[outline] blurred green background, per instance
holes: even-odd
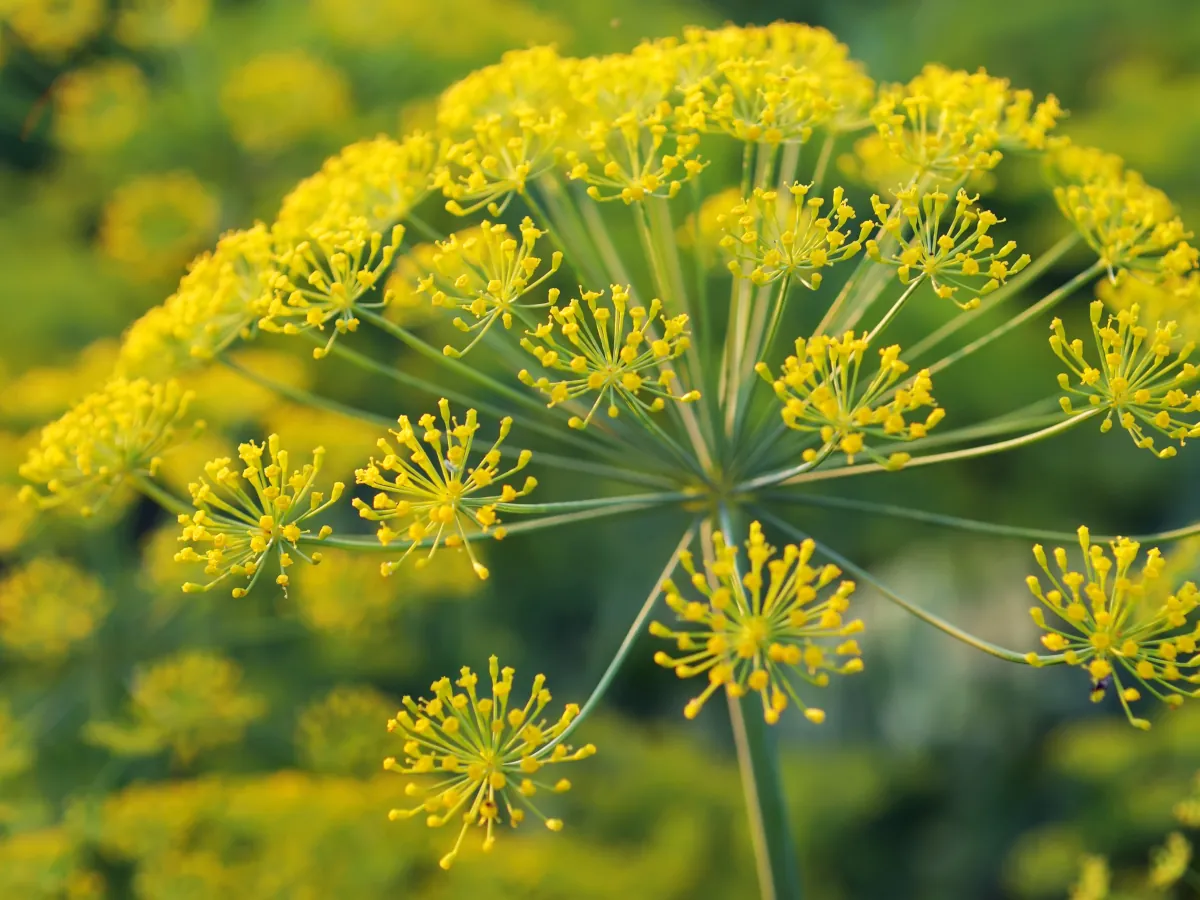
[[[514,837],[488,859],[466,858],[447,876],[434,865],[445,835],[385,821],[401,780],[376,773],[389,744],[380,726],[403,693],[422,693],[432,678],[497,652],[523,676],[544,670],[558,700],[586,698],[674,541],[650,519],[506,543],[484,588],[467,571],[379,584],[374,562],[330,558],[283,600],[261,591],[241,603],[179,595],[172,520],[145,504],[89,524],[32,517],[15,499],[16,469],[33,430],[106,377],[122,327],[169,293],[187,261],[225,229],[272,217],[283,194],[345,142],[429,124],[436,95],[455,79],[513,47],[552,41],[570,55],[618,51],[689,24],[764,23],[780,17],[830,27],[879,80],[906,80],[928,61],[988,70],[1064,103],[1068,135],[1119,153],[1172,196],[1192,223],[1200,210],[1200,4],[1189,0],[845,0],[711,3],[620,0],[158,0],[0,0],[0,751],[0,898],[393,898],[735,900],[756,895],[737,772],[720,704],[684,727],[681,687],[651,664],[651,648],[635,653],[587,736],[602,752],[581,768],[565,804],[566,833]],[[1116,868],[1141,869],[1200,765],[1200,709],[1165,717],[1148,736],[1131,730],[1115,708],[1092,706],[1078,671],[1030,671],[972,653],[864,595],[867,673],[836,689],[825,726],[780,725],[798,851],[813,900],[1064,898],[1083,852],[1110,854]],[[1141,532],[1194,520],[1200,507],[1191,453],[1163,463],[1114,442],[1059,445],[955,471],[937,483],[937,505],[961,514],[1054,528]],[[1008,646],[1033,646],[1024,585],[1029,547],[828,514],[830,541],[938,612]],[[211,746],[123,758],[86,739],[86,723],[123,721],[135,675],[170,657],[186,680],[157,687],[194,703],[197,719],[242,707],[248,725]],[[179,486],[225,446],[269,430],[328,447],[333,473],[347,476],[375,435],[337,426],[251,393],[204,411],[212,430],[170,465]],[[949,388],[978,410],[996,406],[1011,383],[1053,371],[1041,331],[1027,331],[983,354],[984,376]],[[1047,230],[1014,184],[1000,186],[1014,236],[1034,245]],[[301,385],[334,375],[290,356],[285,379]],[[239,667],[237,674],[177,654],[194,649],[216,652]],[[931,485],[913,478],[910,501],[929,507]]]

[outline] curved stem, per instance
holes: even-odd
[[[663,583],[676,568],[680,556],[693,541],[698,525],[694,520],[686,531],[654,584],[618,648],[592,692],[580,709],[579,713],[561,734],[535,754],[535,758],[540,758],[549,753],[558,744],[563,742],[587,717],[599,704],[626,659],[661,593]]]
[[[904,465],[905,470],[913,467],[974,458],[995,454],[1032,444],[1066,431],[1088,418],[1103,411],[1099,408],[1092,408],[1081,412],[1054,425],[1004,441],[944,453],[912,458]],[[889,471],[885,466],[873,463],[860,465],[848,465],[830,469],[808,472],[801,466],[755,479],[740,486],[739,490],[751,490],[761,487],[779,484],[798,484],[872,472]]]
[[[960,641],[987,654],[1009,662],[1030,665],[1027,655],[1010,650],[977,637],[965,631],[894,592],[864,569],[822,543],[813,539],[819,551],[843,569],[873,587],[889,600],[916,617]],[[759,508],[758,513],[762,518],[797,540],[810,539],[808,535],[766,510]],[[1051,665],[1065,662],[1064,655],[1040,656],[1036,656],[1036,665]]]
[[[572,512],[591,509],[599,509],[633,503],[651,506],[684,501],[695,500],[696,495],[688,492],[674,491],[668,492],[628,495],[615,497],[601,497],[570,501],[564,501],[536,504],[499,502],[494,505],[498,510],[511,513],[521,513],[535,514]]]
[[[168,511],[178,515],[183,514],[190,516],[196,511],[192,505],[163,488],[146,475],[137,474],[131,479],[136,489]]]
[[[968,532],[994,535],[1000,537],[1038,541],[1054,541],[1073,544],[1079,539],[1077,533],[1004,525],[893,505],[839,497],[772,492],[764,496],[768,499],[783,503],[853,511],[917,522]],[[1171,530],[1131,537],[1140,543],[1148,543],[1180,540],[1200,533],[1200,522]],[[1118,540],[1118,535],[1095,534],[1092,539],[1098,542]]]

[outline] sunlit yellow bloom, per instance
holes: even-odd
[[[501,419],[497,440],[472,468],[470,453],[478,427],[476,410],[468,409],[463,423],[452,417],[447,399],[438,401],[442,429],[432,413],[419,417],[416,431],[406,415],[398,418],[399,429],[390,431],[396,443],[381,438],[378,445],[384,455],[356,472],[357,483],[377,490],[370,505],[355,497],[353,504],[362,518],[381,523],[376,533],[383,546],[399,539],[411,542],[399,559],[382,564],[383,574],[391,574],[424,541],[430,541],[429,553],[416,561],[423,567],[441,546],[465,550],[478,577],[487,579],[489,572],[475,557],[470,545],[470,534],[477,531],[502,540],[507,530],[499,525],[498,508],[530,493],[537,486],[536,478],[527,477],[520,491],[505,483],[498,494],[479,494],[493,485],[499,485],[527,466],[532,454],[522,449],[515,464],[506,471],[500,472],[501,446],[512,426],[511,418]]]
[[[399,141],[383,136],[349,145],[326,161],[319,172],[303,180],[284,198],[276,223],[276,232],[289,236],[342,229],[350,220],[365,219],[369,229],[386,233],[426,196],[430,188],[430,174],[438,158],[438,145],[428,134],[417,132]]]
[[[1174,806],[1173,814],[1178,821],[1187,828],[1193,828],[1200,827],[1200,771],[1193,777],[1191,790],[1188,796],[1181,800]]]
[[[7,14],[6,23],[21,41],[35,53],[50,57],[61,57],[80,46],[97,34],[104,25],[107,14],[106,0],[20,0]]]
[[[357,313],[361,309],[381,309],[385,304],[384,294],[375,287],[390,264],[404,234],[403,225],[394,225],[386,242],[382,233],[373,230],[365,219],[351,219],[339,230],[309,232],[305,238],[294,243],[288,241],[280,248],[269,284],[272,295],[257,326],[264,331],[291,334],[314,330],[324,332],[331,325],[325,346],[313,348],[313,357],[319,359],[326,355],[339,335],[356,331],[360,323]]]
[[[842,187],[834,188],[828,213],[822,216],[823,198],[807,196],[812,186],[794,183],[781,203],[779,192],[756,188],[752,196],[732,208],[721,223],[726,236],[719,243],[735,257],[729,265],[734,274],[746,275],[756,284],[765,284],[786,276],[813,290],[819,288],[823,276],[819,270],[856,256],[874,228],[874,223],[867,221],[860,225],[857,236],[852,239],[848,226],[855,216],[854,210],[846,201]]]
[[[97,873],[83,869],[80,857],[85,856],[80,837],[65,825],[12,832],[0,840],[0,896],[33,900],[104,900],[108,895],[103,878]]]
[[[219,210],[218,201],[193,174],[184,171],[154,175],[143,175],[127,183],[116,190],[102,211],[97,240],[101,251],[140,279],[151,280],[177,273],[197,249],[207,241],[216,229]]]
[[[514,194],[524,193],[527,183],[548,172],[555,163],[567,121],[565,88],[567,79],[576,62],[559,57],[552,47],[536,47],[506,53],[498,64],[478,70],[449,88],[439,99],[438,124],[456,142],[447,150],[447,164],[435,173],[435,183],[447,196],[447,209],[461,216],[485,207],[496,217]]]
[[[890,468],[899,468],[908,461],[908,453],[893,453],[885,460],[866,443],[868,437],[890,440],[908,440],[923,437],[944,417],[944,408],[937,406],[931,393],[932,383],[928,370],[921,370],[898,388],[894,388],[909,367],[899,359],[900,347],[895,344],[879,350],[879,370],[865,387],[859,381],[859,370],[870,346],[867,335],[848,331],[840,338],[821,335],[795,340],[795,355],[787,357],[777,379],[764,362],[755,367],[760,376],[771,383],[782,405],[781,415],[788,428],[818,434],[823,447],[804,450],[804,461],[812,462],[833,449],[845,454],[849,463],[861,452]],[[905,416],[926,407],[932,408],[922,421],[907,421]]]
[[[265,713],[266,707],[262,697],[244,691],[241,668],[231,660],[202,651],[185,651],[135,671],[130,694],[127,719],[124,723],[93,721],[88,724],[84,734],[88,740],[122,756],[143,756],[169,749],[180,763],[189,764],[200,752],[240,741],[246,727]]]
[[[525,217],[520,226],[520,243],[509,233],[506,225],[482,222],[477,230],[450,236],[449,241],[439,242],[431,260],[433,270],[419,281],[419,290],[428,295],[434,306],[465,311],[475,319],[470,323],[458,316],[453,321],[454,326],[465,333],[476,333],[462,350],[447,346],[444,350],[446,355],[458,357],[467,354],[498,320],[506,330],[512,327],[514,311],[542,308],[552,304],[557,292],[551,291],[549,300],[539,303],[519,302],[558,270],[562,262],[562,252],[553,252],[548,266],[542,267],[542,258],[534,255],[535,244],[546,233],[534,226],[532,219]]]
[[[551,726],[540,716],[552,699],[540,673],[534,680],[529,699],[523,706],[509,705],[514,669],[500,669],[496,656],[490,658],[491,697],[477,696],[478,676],[465,666],[453,687],[448,676],[432,684],[433,699],[415,701],[406,695],[403,707],[388,724],[388,730],[403,739],[404,762],[390,757],[384,761],[385,769],[407,776],[431,776],[437,781],[429,786],[419,778],[407,785],[406,794],[422,801],[411,809],[393,809],[388,816],[393,820],[425,815],[428,827],[438,827],[460,818],[463,824],[453,849],[439,860],[442,869],[450,869],[472,824],[484,829],[483,850],[490,850],[495,842],[494,826],[506,816],[511,827],[521,824],[528,809],[555,833],[564,827],[560,819],[546,818],[533,799],[540,789],[563,794],[572,786],[565,777],[551,784],[536,777],[545,766],[585,759],[597,752],[591,743],[573,751],[561,739],[579,713],[579,707],[568,703],[561,718]]]
[[[298,719],[295,738],[298,751],[306,766],[314,771],[362,776],[374,774],[392,742],[384,727],[395,713],[395,702],[370,687],[354,687],[342,686],[334,689],[305,708]]]
[[[1160,891],[1173,887],[1188,871],[1193,852],[1191,843],[1179,832],[1172,832],[1167,837],[1164,846],[1153,848],[1151,852],[1151,866],[1148,879],[1151,886]]]
[[[121,146],[139,127],[145,115],[149,92],[147,81],[139,67],[125,60],[110,59],[64,73],[55,83],[52,94],[55,115],[53,128],[56,141],[67,150],[78,152],[111,150]]]
[[[23,501],[20,489],[12,485],[0,483],[0,553],[7,555],[22,544],[37,514],[36,509],[30,504]]]
[[[306,139],[323,135],[338,128],[351,115],[352,103],[349,85],[343,71],[302,51],[265,52],[229,73],[221,89],[221,106],[235,140],[247,150],[260,153],[275,153]]]
[[[1060,210],[1082,236],[1113,279],[1122,268],[1145,270],[1160,275],[1184,275],[1198,266],[1200,253],[1186,242],[1192,235],[1177,214],[1169,198],[1161,191],[1146,184],[1140,173],[1117,168],[1121,160],[1105,154],[1079,152],[1059,156],[1085,174],[1079,183],[1058,184],[1054,188],[1054,195]],[[1069,180],[1073,173],[1060,167],[1058,175]]]
[[[552,305],[549,320],[526,333],[520,344],[546,368],[575,376],[553,382],[546,375],[536,378],[524,369],[517,374],[521,382],[548,395],[551,407],[585,395],[596,394],[594,402],[584,417],[572,416],[568,423],[572,428],[584,429],[604,402],[610,418],[619,415],[618,399],[638,415],[663,409],[667,400],[693,402],[701,396],[695,389],[678,395],[673,391],[677,378],[668,364],[691,347],[686,314],[667,318],[657,297],[648,306],[630,306],[630,288],[612,284],[609,302],[604,302],[604,292],[587,291],[564,306]],[[643,394],[652,398],[648,403]]]
[[[0,784],[28,770],[34,763],[34,749],[32,736],[25,724],[15,718],[7,701],[1,701],[0,706]]]
[[[339,500],[345,485],[335,481],[327,501],[323,492],[313,490],[325,451],[319,447],[313,451],[313,462],[293,469],[288,452],[280,448],[279,436],[272,434],[264,444],[249,442],[239,445],[239,459],[247,467],[241,470],[226,456],[205,464],[205,476],[188,487],[196,510],[193,515],[179,514],[178,522],[184,527],[179,541],[190,544],[177,554],[177,562],[206,561],[205,574],[213,579],[206,584],[184,583],[184,592],[208,591],[231,576],[245,577],[250,584],[232,589],[233,597],[244,597],[261,576],[269,556],[274,552],[281,572],[274,580],[286,589],[294,556],[313,564],[320,563],[321,553],[306,554],[300,547],[301,541],[318,542],[333,532],[331,526],[323,525],[315,534],[303,525]],[[209,545],[201,554],[197,548]]]
[[[1029,254],[1023,254],[1010,263],[1008,259],[1016,248],[1014,240],[1007,242],[997,250],[989,229],[1001,221],[991,211],[972,208],[979,198],[960,188],[956,196],[953,217],[943,230],[942,219],[949,205],[949,196],[940,190],[922,193],[916,185],[896,193],[896,208],[873,195],[872,204],[880,224],[880,237],[866,243],[868,255],[878,262],[896,266],[899,278],[904,285],[928,276],[937,296],[953,300],[962,310],[978,307],[980,297],[994,291],[1010,276],[1022,271],[1030,262]],[[897,242],[898,248],[885,253],[880,244],[885,235]],[[977,294],[970,300],[963,302],[954,297],[960,287]],[[974,285],[964,279],[979,279]]]
[[[45,489],[43,494],[27,488],[26,493],[44,507],[68,503],[86,517],[98,508],[132,476],[155,474],[163,452],[177,439],[177,427],[185,416],[192,396],[172,380],[160,385],[143,379],[129,380],[118,378],[109,381],[100,391],[87,396],[59,419],[43,427],[39,442],[20,469],[21,476]]]
[[[283,402],[275,394],[273,403],[260,409],[260,419],[265,429],[279,435],[283,444],[293,446],[322,446],[325,450],[322,467],[327,476],[340,480],[350,480],[355,470],[361,463],[364,450],[373,447],[385,429],[379,425],[347,417],[341,414],[308,406]],[[270,393],[264,391],[264,399]]]
[[[1162,322],[1175,321],[1179,326],[1174,347],[1200,336],[1200,272],[1193,271],[1186,276],[1168,275],[1151,281],[1127,270],[1120,270],[1115,280],[1101,279],[1096,283],[1096,295],[1111,310],[1119,312],[1136,305],[1145,321]]]
[[[862,136],[855,141],[852,152],[839,156],[838,167],[847,175],[876,190],[890,193],[916,183],[919,173],[919,167],[897,155],[882,136],[876,132]]]
[[[0,583],[0,641],[8,650],[21,657],[42,662],[56,662],[66,657],[73,647],[90,636],[109,613],[111,602],[101,584],[88,574],[65,560],[39,557],[8,573]]]
[[[1151,723],[1132,714],[1130,704],[1142,698],[1141,691],[1128,682],[1135,681],[1151,694],[1174,708],[1199,692],[1185,686],[1200,682],[1200,675],[1183,673],[1200,663],[1197,647],[1200,625],[1189,630],[1189,617],[1200,603],[1200,593],[1190,580],[1164,598],[1155,596],[1158,579],[1162,578],[1164,561],[1157,548],[1149,550],[1139,576],[1131,572],[1141,544],[1122,537],[1110,543],[1111,559],[1101,546],[1091,544],[1088,528],[1079,527],[1079,541],[1084,561],[1083,572],[1069,569],[1067,550],[1056,547],[1053,556],[1060,575],[1052,574],[1042,545],[1034,545],[1033,554],[1052,586],[1044,592],[1038,576],[1027,577],[1028,588],[1043,604],[1030,610],[1036,625],[1046,630],[1041,642],[1050,652],[1063,654],[1067,663],[1085,668],[1092,680],[1092,700],[1099,703],[1112,684],[1132,725],[1147,730]],[[1047,621],[1043,607],[1054,615],[1054,621]],[[1030,664],[1036,664],[1036,654],[1029,654]]]
[[[1089,362],[1082,339],[1068,341],[1061,319],[1052,320],[1051,348],[1071,371],[1058,374],[1060,388],[1086,399],[1089,406],[1107,411],[1100,430],[1109,431],[1115,418],[1139,448],[1150,450],[1162,459],[1176,455],[1176,447],[1155,448],[1154,437],[1145,433],[1148,427],[1183,445],[1187,438],[1200,436],[1200,418],[1180,418],[1200,410],[1200,389],[1187,393],[1200,379],[1200,368],[1187,361],[1195,345],[1189,340],[1173,355],[1172,345],[1178,337],[1176,322],[1157,323],[1153,332],[1139,321],[1139,308],[1136,304],[1105,318],[1104,301],[1096,300],[1090,306],[1090,321],[1100,357],[1099,369]],[[1076,412],[1068,395],[1059,400],[1066,414]]]
[[[682,109],[690,126],[729,134],[740,140],[775,145],[785,142],[806,142],[817,126],[838,130],[859,121],[875,87],[860,64],[848,58],[848,50],[827,30],[795,23],[779,22],[763,27],[727,26],[718,30],[686,29],[683,43],[663,42],[666,47],[674,47],[674,59],[685,98]]]
[[[670,98],[676,86],[673,69],[663,64],[652,47],[645,47],[646,53],[618,54],[580,60],[571,76],[570,91],[577,112],[581,148],[566,151],[567,178],[588,183],[587,193],[593,200],[622,200],[627,204],[649,197],[675,197],[683,183],[701,172],[704,166],[696,152],[700,135],[670,128],[675,112]]]
[[[809,565],[816,545],[810,538],[799,545],[786,544],[781,557],[767,544],[759,522],[752,522],[746,544],[749,567],[742,574],[737,563],[737,547],[719,530],[712,537],[712,561],[705,563],[704,571],[698,571],[689,551],[679,559],[701,601],[687,599],[671,579],[664,582],[665,601],[683,624],[678,631],[655,621],[650,627],[651,635],[675,641],[680,656],[657,651],[654,662],[674,670],[681,679],[707,673],[708,685],[685,706],[685,717],[694,718],[711,695],[722,687],[733,697],[759,693],[766,722],[774,725],[791,701],[815,724],[825,720],[824,710],[808,706],[796,692],[795,680],[822,687],[828,684],[830,672],[845,674],[863,670],[858,642],[850,636],[863,631],[862,620],[844,621],[855,583],[842,580],[834,590],[822,593],[842,572],[832,563],[815,569]],[[828,642],[849,638],[833,646]]]
[[[702,202],[698,211],[689,215],[677,232],[677,240],[680,246],[692,249],[701,254],[707,263],[711,264],[716,258],[714,253],[725,233],[724,224],[731,210],[743,203],[740,189],[734,185],[723,190],[708,194]]]
[[[128,46],[138,48],[165,48],[179,46],[192,38],[204,27],[209,15],[209,0],[124,0],[118,9],[114,30],[117,39]]]
[[[1063,112],[1052,94],[1034,108],[1032,95],[1027,91],[1012,91],[1007,80],[991,77],[982,69],[974,73],[949,69],[932,63],[907,84],[882,87],[871,117],[887,148],[897,157],[912,164],[920,174],[932,173],[953,178],[996,167],[1002,156],[1001,148],[1043,149],[1047,135]]]

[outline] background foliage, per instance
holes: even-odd
[[[15,501],[16,467],[32,432],[107,373],[122,326],[170,292],[186,261],[225,229],[272,217],[282,194],[338,147],[357,138],[421,126],[441,88],[510,47],[556,41],[566,53],[603,53],[692,24],[792,18],[830,27],[878,79],[906,79],[928,61],[988,70],[1064,102],[1066,134],[1120,153],[1179,202],[1188,221],[1200,218],[1200,53],[1200,6],[1163,0],[1062,0],[737,3],[511,0],[215,0],[109,3],[99,0],[0,0],[0,270],[3,274],[0,372],[0,897],[216,897],[743,898],[754,878],[737,777],[719,707],[685,729],[680,688],[639,651],[610,694],[607,715],[587,736],[603,750],[578,772],[563,836],[528,834],[488,860],[467,859],[445,876],[422,830],[386,823],[400,783],[377,769],[390,747],[381,726],[403,693],[422,693],[433,676],[498,651],[521,671],[544,670],[559,700],[585,697],[670,547],[651,521],[609,523],[588,534],[507,543],[485,588],[467,572],[380,582],[373,562],[331,557],[299,579],[285,601],[260,591],[241,601],[179,594],[173,523],[149,505],[118,505],[87,525],[32,516]],[[819,898],[1062,898],[1084,852],[1110,854],[1116,868],[1140,872],[1200,765],[1200,715],[1184,710],[1145,735],[1130,731],[1115,709],[1092,707],[1077,671],[1033,672],[974,654],[867,598],[867,673],[840,690],[825,726],[785,725],[787,784],[810,897]],[[939,480],[938,507],[968,516],[1138,532],[1194,520],[1198,503],[1191,454],[1164,463],[1110,441],[1084,481],[1067,451],[1036,448]],[[905,592],[1011,646],[1028,646],[1025,546],[834,518],[836,542]],[[181,489],[204,461],[268,430],[329,449],[329,474],[347,476],[376,435],[328,424],[210,371],[209,429],[168,463]],[[996,389],[1054,371],[1040,336],[1027,332],[979,355]],[[165,746],[154,731],[155,691],[186,700],[196,746]],[[292,385],[361,375],[272,355],[270,346],[252,351]],[[1011,227],[1030,236],[1045,226],[1022,212],[1020,181],[1002,186]],[[999,401],[981,388],[956,402],[986,411]],[[980,499],[1001,484],[1003,508],[980,510]],[[403,398],[379,393],[378,408],[392,414]],[[914,502],[932,488],[912,477]]]

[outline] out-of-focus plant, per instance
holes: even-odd
[[[671,644],[654,661],[699,685],[683,712],[692,719],[715,694],[728,698],[763,897],[794,897],[800,889],[769,727],[797,709],[814,725],[826,720],[818,690],[864,667],[851,607],[857,580],[959,641],[1014,664],[1081,666],[1095,701],[1114,691],[1133,725],[1150,727],[1131,705],[1157,697],[1173,707],[1196,690],[1196,588],[1167,574],[1158,549],[1139,555],[1143,541],[1078,532],[1082,566],[1064,549],[1033,548],[1045,579],[1029,578],[1047,655],[1007,650],[941,619],[789,521],[792,507],[849,510],[1007,537],[1068,543],[1075,535],[947,516],[887,502],[898,473],[1014,451],[1090,424],[1127,433],[1135,446],[1165,460],[1200,433],[1200,379],[1186,322],[1147,319],[1141,302],[1121,302],[1135,284],[1172,317],[1196,280],[1197,252],[1168,198],[1114,156],[1052,135],[1062,109],[998,78],[930,64],[908,84],[876,86],[831,33],[783,22],[761,28],[695,29],[609,56],[570,58],[545,45],[514,53],[456,83],[439,98],[434,131],[353,143],[293,190],[273,223],[230,233],[193,265],[176,292],[126,332],[113,380],[47,427],[24,469],[43,505],[88,511],[120,490],[136,489],[180,518],[183,563],[204,566],[189,593],[220,587],[241,603],[266,579],[286,591],[330,550],[382,554],[382,575],[434,569],[460,553],[481,580],[490,576],[474,545],[629,514],[673,515],[678,540],[591,696],[548,718],[552,698],[539,674],[529,693],[492,657],[487,682],[466,666],[390,719],[396,750],[384,765],[410,782],[392,815],[459,830],[442,868],[450,868],[474,825],[490,850],[498,828],[534,817],[556,832],[564,822],[542,798],[573,786],[552,764],[587,760],[596,747],[566,744],[599,703],[643,630]],[[391,423],[370,409],[382,383],[425,396],[357,468],[352,506],[376,534],[333,533],[342,484],[322,481],[323,446],[247,441],[197,472],[185,501],[157,477],[191,399],[176,379],[223,364],[289,402],[379,428]],[[1056,385],[986,421],[962,421],[935,398],[943,374],[1001,338],[1098,282],[1113,285],[1090,309],[1091,345],[1073,322],[1050,321],[1050,346],[1065,368]],[[181,761],[236,734],[263,709],[238,693],[229,663],[192,657],[222,702],[201,706],[171,689],[184,662],[153,669],[138,682],[129,729],[95,726],[94,737],[115,749],[172,747]],[[1047,207],[1063,214],[1062,237],[1036,254],[1020,252],[982,196],[1011,157],[1041,164]],[[264,153],[291,127],[284,95],[315,72],[297,59],[238,82],[222,98],[238,141]],[[359,369],[371,385],[321,393],[242,368],[229,354],[257,339]],[[856,148],[871,196],[828,183],[837,149]],[[1088,261],[1049,292],[1038,279],[1074,251]],[[872,478],[872,500],[829,493],[821,482]],[[574,495],[543,501],[536,472],[558,472]],[[328,127],[343,109],[335,79],[319,77]],[[940,323],[908,347],[890,341],[913,318]],[[389,309],[398,297],[427,303],[419,324]],[[1042,296],[1024,309],[1011,301],[1028,289]],[[1192,526],[1152,536],[1164,542],[1196,532]],[[651,620],[661,596],[675,621]],[[252,87],[256,112],[237,136]],[[423,366],[391,364],[400,349]],[[618,225],[628,219],[636,241],[624,242]],[[775,548],[767,528],[794,542]]]

